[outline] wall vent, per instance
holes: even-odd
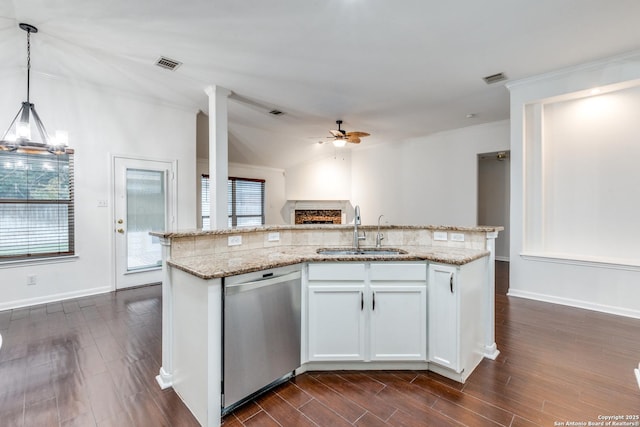
[[[182,63],[178,61],[165,57],[161,57],[156,61],[155,65],[172,71],[176,70]]]
[[[507,80],[507,78],[505,74],[501,72],[502,73],[499,73],[483,77],[483,81],[484,80],[486,84],[492,84],[506,80]]]
[[[272,110],[268,113],[276,116],[283,115],[284,113],[282,111],[275,109]]]

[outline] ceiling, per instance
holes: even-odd
[[[25,33],[17,27],[19,22],[31,23],[41,30],[32,39],[34,81],[38,73],[87,81],[207,112],[208,101],[203,88],[214,84],[234,91],[229,103],[230,161],[283,168],[332,152],[331,144],[316,144],[335,124],[335,119],[344,119],[343,129],[371,132],[360,146],[368,146],[508,118],[508,93],[503,83],[487,86],[481,77],[504,71],[510,81],[640,48],[639,0],[458,0],[454,1],[410,0],[395,1],[381,0],[99,0],[0,0],[0,57],[4,71],[25,66]],[[153,65],[160,55],[184,62],[176,71],[168,71]],[[285,112],[280,117],[267,114],[272,107]]]

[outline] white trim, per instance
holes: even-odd
[[[618,270],[635,271],[640,271],[640,263],[636,263],[629,260],[613,258],[596,257],[592,257],[569,254],[537,253],[533,252],[523,252],[519,254],[523,260],[541,262],[547,262],[573,265],[597,268],[606,268]]]
[[[370,362],[360,361],[315,361],[304,363],[295,370],[296,375],[309,371],[362,370],[430,370],[433,365],[426,361],[374,361]]]
[[[164,367],[161,367],[159,371],[159,375],[156,376],[156,380],[162,390],[166,389],[173,386],[172,377],[172,375],[168,373],[164,370]]]
[[[511,259],[507,256],[497,256],[496,254],[495,259],[497,261],[509,262],[510,260]]]
[[[94,288],[78,291],[68,292],[32,298],[12,301],[5,303],[0,303],[0,311],[25,307],[66,300],[76,298],[106,293],[113,291],[110,286],[103,286],[101,287]]]
[[[76,261],[79,257],[79,255],[76,254],[72,255],[67,255],[63,256],[23,259],[16,260],[0,261],[0,269],[5,268],[12,268],[28,266],[51,264],[61,263],[72,262]]]
[[[522,298],[540,301],[579,308],[611,314],[628,317],[640,319],[640,311],[638,310],[627,309],[609,305],[599,304],[587,301],[578,300],[570,298],[566,298],[526,291],[515,289],[509,289],[507,296]]]
[[[241,168],[245,168],[255,170],[267,170],[275,172],[285,172],[285,170],[280,168],[271,167],[265,166],[253,165],[241,163],[233,162],[229,162],[228,164],[229,168],[234,167]],[[203,159],[198,159],[198,161],[199,161]]]
[[[490,346],[486,346],[485,349],[484,357],[492,360],[496,360],[497,356],[501,353],[500,352],[497,348],[497,346],[494,342],[494,344]]]
[[[639,365],[637,369],[634,369],[634,371],[638,385],[639,389],[640,387],[640,362]]]
[[[549,72],[508,82],[505,83],[505,87],[509,90],[520,86],[564,76],[582,71],[588,71],[606,66],[613,62],[623,62],[638,58],[640,55],[640,50],[633,51],[618,55],[612,56],[594,61],[585,63],[579,65],[567,67]]]

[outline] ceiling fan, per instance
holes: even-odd
[[[357,144],[361,142],[360,138],[365,137],[370,135],[369,133],[356,131],[348,132],[342,129],[341,128],[342,120],[336,120],[336,124],[338,125],[338,129],[328,131],[333,135],[326,138],[333,138],[332,143],[337,147],[344,147],[347,142]]]

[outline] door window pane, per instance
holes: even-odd
[[[164,172],[160,171],[133,169],[127,169],[126,177],[127,181],[127,268],[128,271],[161,266],[161,246],[158,238],[149,235],[149,231],[163,231],[166,227],[166,220],[165,215],[166,209]]]

